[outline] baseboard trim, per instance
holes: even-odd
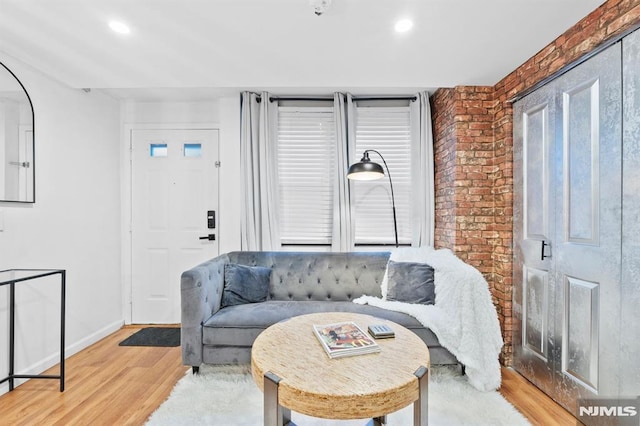
[[[118,320],[104,327],[96,332],[65,348],[66,359],[67,358],[79,352],[89,346],[99,341],[118,330],[122,328],[124,324],[124,320]],[[57,362],[58,354],[56,354],[56,364]]]
[[[120,329],[124,324],[124,320],[118,320],[87,336],[72,344],[65,347],[65,359],[66,359]],[[60,360],[59,350],[49,356],[16,373],[26,375],[37,375],[58,364]],[[8,383],[3,383],[0,387],[0,396],[8,392]],[[15,385],[16,387],[24,383],[29,379],[15,379]]]

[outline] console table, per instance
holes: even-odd
[[[65,371],[64,366],[65,358],[64,354],[65,344],[65,312],[66,270],[56,269],[11,269],[0,271],[0,286],[9,285],[9,375],[0,380],[0,384],[9,381],[9,391],[14,390],[14,379],[60,379],[60,392],[64,392],[64,379]],[[15,356],[15,286],[19,283],[57,274],[60,275],[61,291],[60,314],[60,375],[29,375],[15,374],[14,368]]]

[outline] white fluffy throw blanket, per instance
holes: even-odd
[[[500,387],[501,379],[499,356],[503,343],[498,318],[486,280],[477,269],[463,262],[447,249],[435,250],[431,248],[424,247],[415,249],[398,249],[392,253],[390,259],[399,262],[406,261],[426,263],[435,269],[434,279],[436,299],[434,305],[412,304],[382,299],[370,296],[363,296],[354,300],[355,303],[371,305],[408,314],[414,317],[437,336],[441,345],[450,351],[466,368],[466,373],[470,384],[479,390],[485,391],[494,390]],[[382,287],[384,297],[386,297],[386,286],[387,278],[385,274]]]

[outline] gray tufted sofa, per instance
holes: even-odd
[[[195,373],[201,364],[241,364],[250,363],[251,347],[257,336],[269,326],[286,318],[309,313],[332,311],[362,313],[386,319],[398,323],[411,330],[424,340],[429,348],[432,364],[458,364],[456,358],[440,344],[436,336],[409,315],[372,306],[355,304],[352,300],[364,295],[381,297],[380,284],[385,273],[389,253],[378,253],[246,252],[232,252],[219,256],[184,272],[181,277],[181,343],[183,364],[192,366]],[[272,268],[269,295],[267,301],[220,308],[224,284],[224,267],[227,262],[251,266],[263,266]]]

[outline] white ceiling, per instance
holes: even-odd
[[[323,16],[315,16],[308,0],[0,0],[0,51],[19,59],[73,88],[105,88],[118,97],[149,97],[159,89],[169,96],[195,97],[247,89],[273,91],[277,93],[315,93],[339,90],[373,94],[396,93],[460,85],[493,85],[602,3],[604,0],[335,0]],[[394,22],[400,17],[411,17],[415,26],[409,33],[399,34],[393,31]],[[110,19],[119,19],[130,25],[131,33],[125,36],[112,32],[107,24]]]

